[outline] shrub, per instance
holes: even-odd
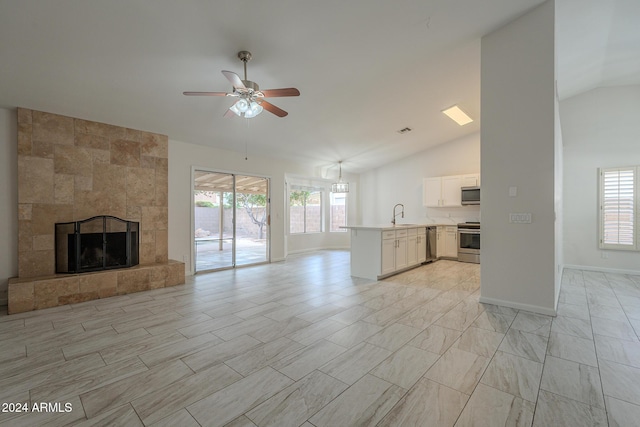
[[[196,201],[195,204],[198,207],[215,207],[215,206],[212,202],[208,201]]]

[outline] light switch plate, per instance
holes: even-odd
[[[517,195],[517,186],[510,186],[508,192],[509,197],[516,197]]]
[[[531,213],[510,213],[509,216],[509,223],[524,224],[530,224],[532,221],[532,217]]]

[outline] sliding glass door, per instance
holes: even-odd
[[[194,214],[194,244],[195,272],[233,268],[240,266],[269,262],[269,178],[203,170],[195,170],[193,192]]]

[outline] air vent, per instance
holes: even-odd
[[[397,131],[397,132],[401,134],[404,134],[412,131],[412,129],[408,127],[406,127],[404,128]]]

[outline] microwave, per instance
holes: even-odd
[[[476,186],[471,187],[461,187],[461,205],[480,205],[480,187]]]

